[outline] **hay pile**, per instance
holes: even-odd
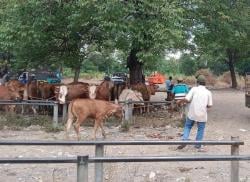
[[[195,77],[198,77],[200,75],[204,75],[206,79],[206,85],[214,86],[216,82],[215,76],[213,74],[209,69],[202,69],[198,70],[195,74]]]

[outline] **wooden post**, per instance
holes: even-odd
[[[58,105],[55,101],[53,108],[53,127],[57,127],[58,125]]]
[[[77,182],[88,182],[88,156],[77,156]]]
[[[103,180],[103,163],[95,163],[95,182],[102,182]],[[103,157],[104,155],[104,145],[100,144],[97,144],[95,147],[95,157]]]
[[[239,161],[231,161],[231,182],[239,182]],[[237,144],[233,145],[231,147],[231,155],[237,156],[238,154],[239,156],[239,145]],[[239,137],[231,137],[231,140],[234,141],[239,141]]]

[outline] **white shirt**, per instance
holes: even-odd
[[[212,106],[212,95],[210,91],[204,86],[202,85],[198,85],[200,86],[194,87],[192,88],[186,96],[185,98],[190,102],[191,102],[189,107],[188,116],[189,119],[200,122],[206,122],[207,120],[207,106]]]

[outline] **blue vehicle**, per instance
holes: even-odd
[[[33,72],[24,72],[19,75],[18,80],[23,83],[25,84],[26,83],[31,80],[34,80],[46,82],[50,84],[61,83],[61,78],[60,74],[58,74],[54,72],[48,71],[35,72],[31,71]]]

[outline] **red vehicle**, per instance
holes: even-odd
[[[156,72],[152,74],[148,77],[147,78],[147,79],[150,85],[151,84],[163,84],[164,83],[166,79],[164,75],[157,72]]]

